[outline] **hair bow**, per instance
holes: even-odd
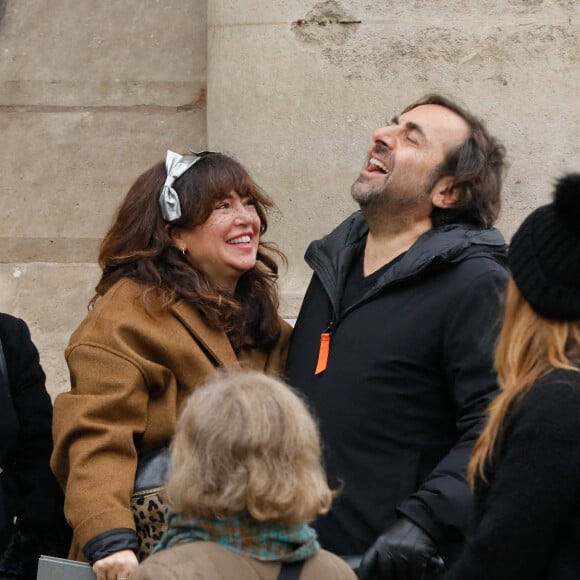
[[[166,179],[160,193],[159,202],[163,219],[168,222],[173,222],[181,217],[181,210],[179,198],[177,193],[173,187],[174,182],[206,154],[216,153],[212,151],[204,151],[197,153],[192,151],[192,155],[181,155],[168,149],[165,163],[167,174]]]

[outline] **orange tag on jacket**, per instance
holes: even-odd
[[[315,375],[319,374],[325,371],[327,367],[329,353],[330,343],[330,333],[322,333],[321,336],[320,346],[317,365],[315,371]]]

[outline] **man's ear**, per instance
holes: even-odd
[[[431,191],[431,198],[433,206],[442,209],[448,209],[457,205],[460,199],[460,193],[459,188],[455,185],[453,176],[444,176],[439,179]]]

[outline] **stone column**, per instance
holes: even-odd
[[[136,177],[164,155],[169,146],[179,151],[206,146],[205,117],[205,74],[207,37],[206,2],[202,0],[133,0],[96,2],[87,0],[9,0],[0,2],[0,197],[3,209],[0,215],[0,310],[20,316],[28,322],[48,376],[48,387],[52,394],[68,389],[68,375],[62,354],[71,333],[84,315],[100,271],[96,264],[98,244],[110,222],[114,210]]]

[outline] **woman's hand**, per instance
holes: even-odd
[[[135,554],[132,550],[121,550],[110,555],[95,562],[93,566],[93,570],[97,576],[97,580],[127,580],[137,567],[139,563]]]

